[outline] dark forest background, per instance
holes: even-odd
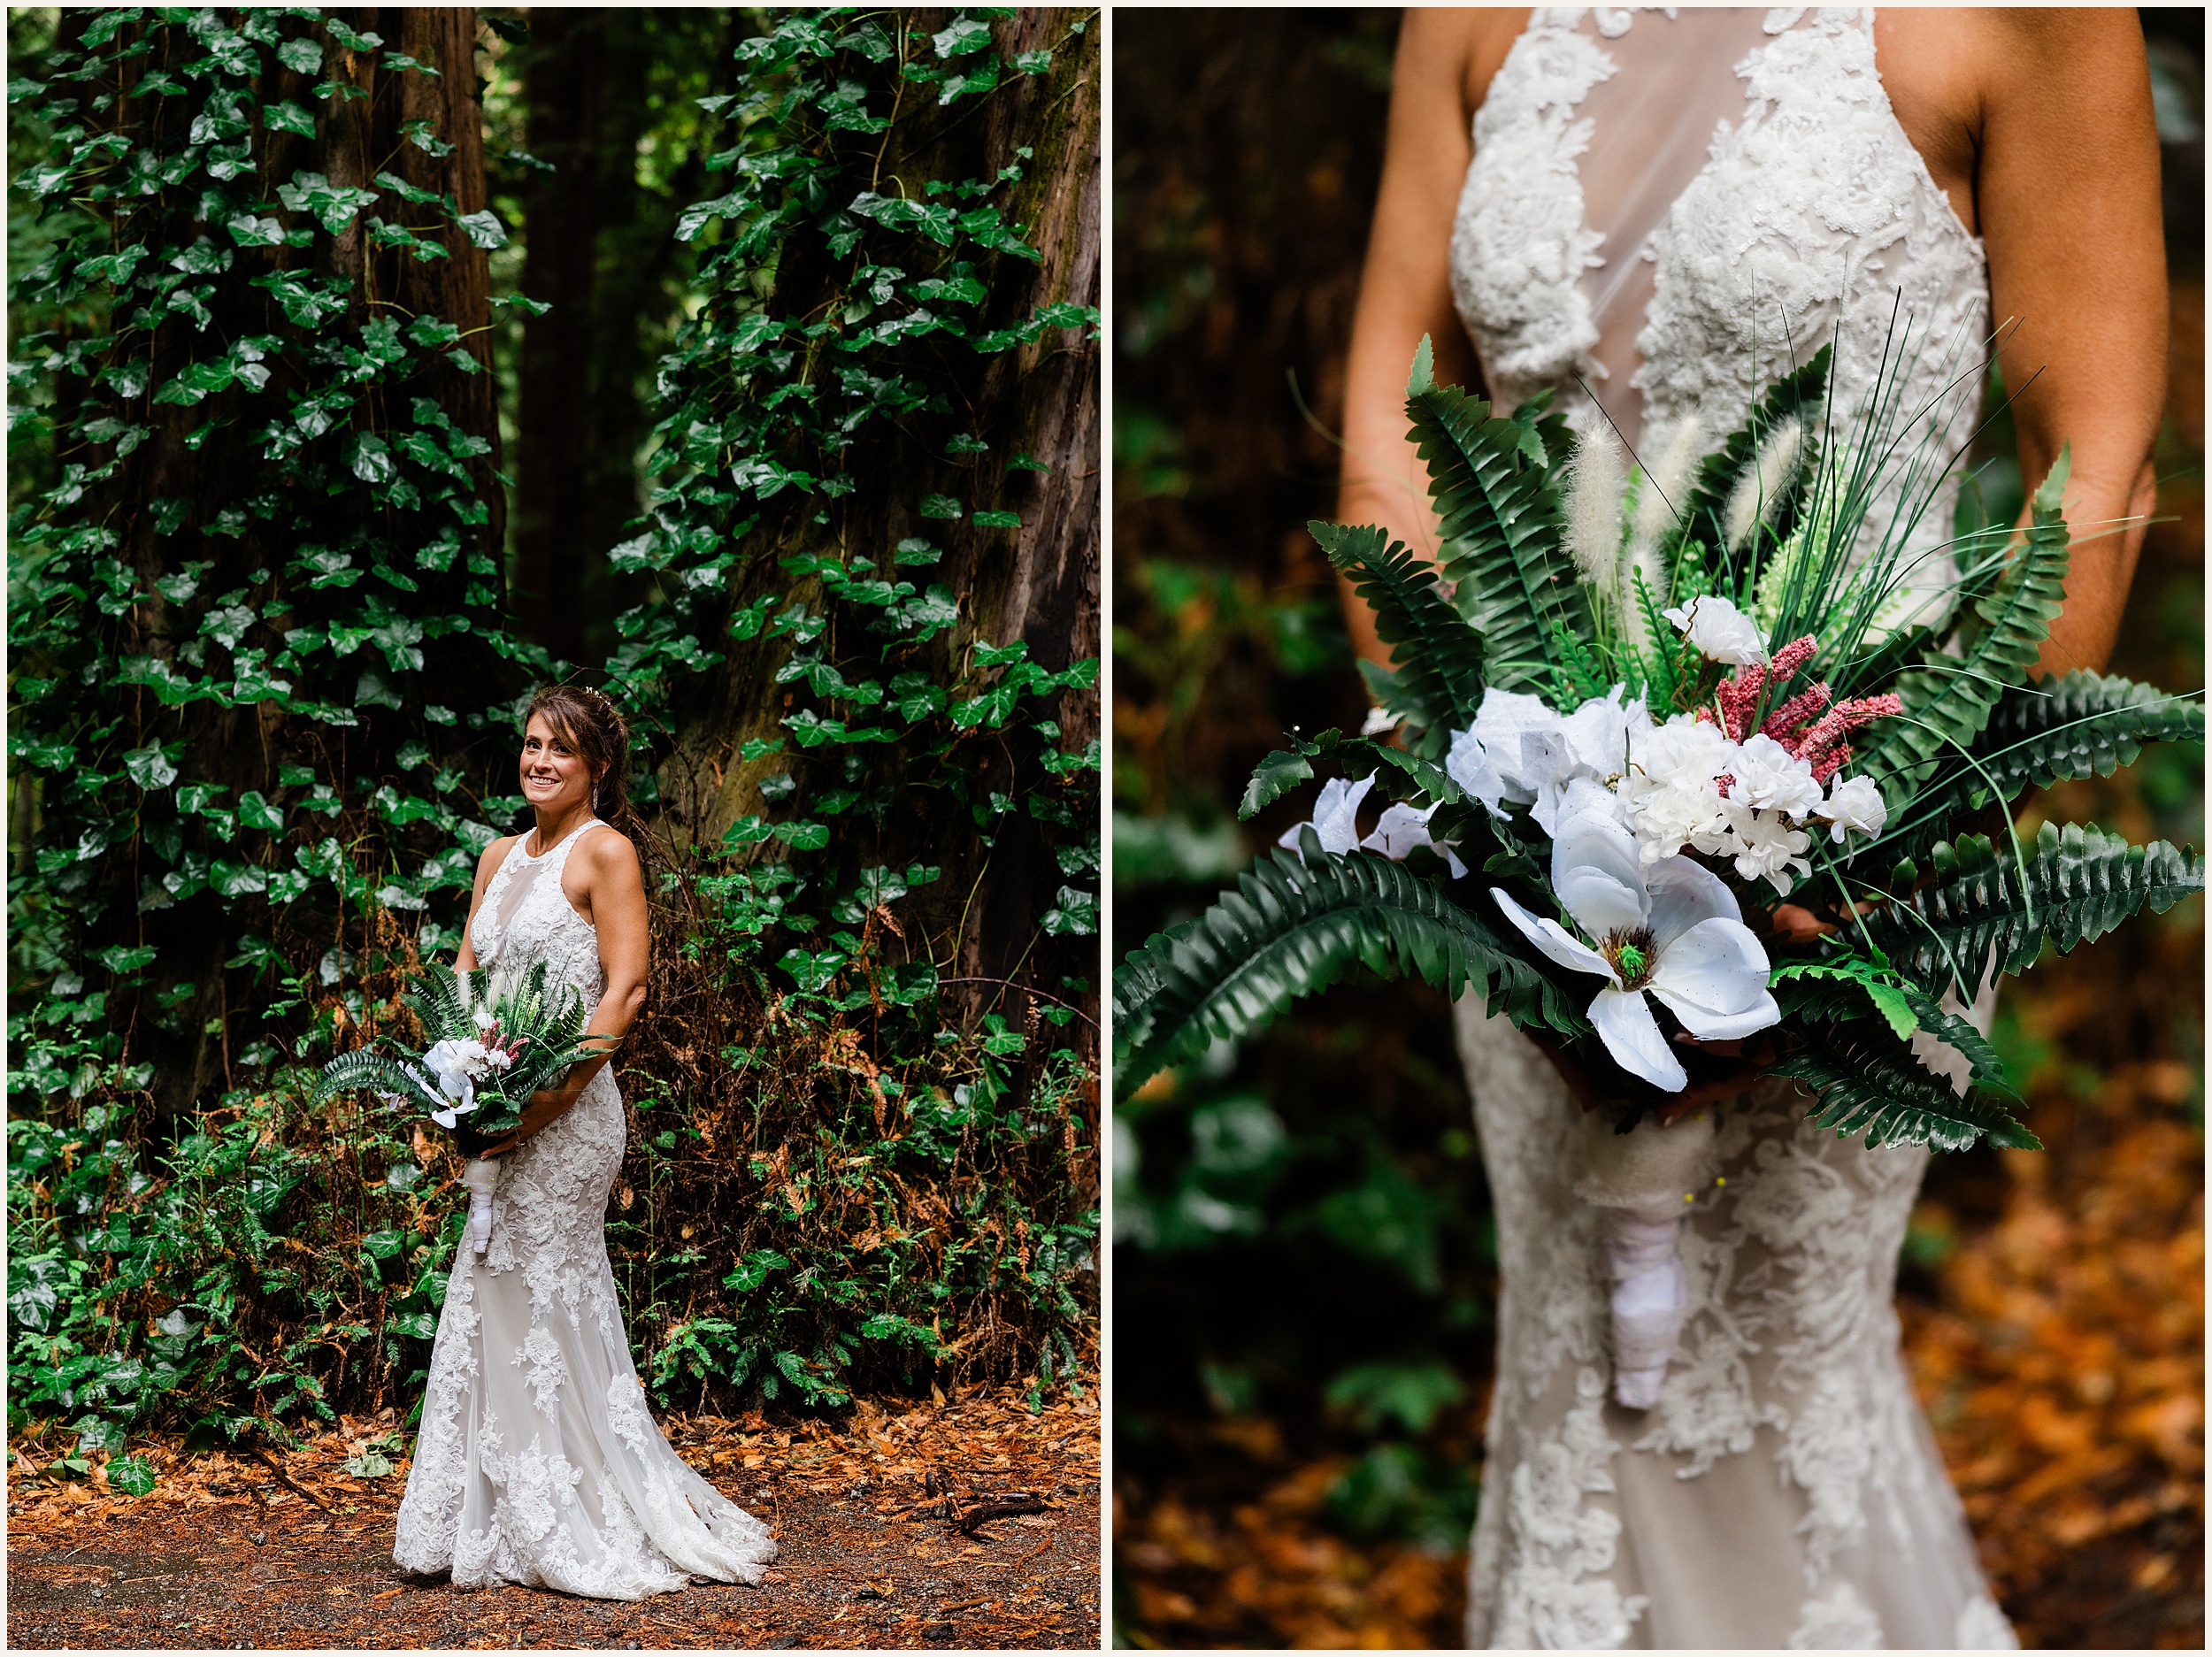
[[[641,1372],[664,1405],[838,1410],[859,1392],[1020,1383],[1033,1404],[1086,1372],[1096,1339],[1100,35],[1094,9],[300,8],[10,9],[9,1430],[59,1477],[137,1486],[136,1435],[278,1440],[345,1413],[403,1429],[416,1400],[461,1216],[450,1146],[360,1099],[313,1097],[318,1066],[370,1035],[411,1038],[407,972],[456,943],[479,850],[529,823],[516,788],[517,710],[549,679],[603,686],[627,713],[656,942],[651,999],[616,1069],[632,1117],[609,1233]]]
[[[1369,981],[1336,989],[1258,1039],[1154,1083],[1116,1113],[1115,1536],[1118,1630],[1134,1645],[1456,1645],[1467,1530],[1479,1500],[1495,1264],[1487,1198],[1444,1001],[1423,986]],[[1287,728],[1356,727],[1368,704],[1344,641],[1332,575],[1302,525],[1333,511],[1343,360],[1381,157],[1397,12],[1317,9],[1121,13],[1115,35],[1114,947],[1190,915],[1303,809],[1287,799],[1240,826],[1232,813],[1250,768]],[[2192,1647],[2202,1643],[2202,903],[2195,899],[2009,984],[1996,1032],[2048,1151],[1939,1157],[1915,1216],[1901,1274],[1909,1360],[2002,1602],[2028,1645]],[[2179,692],[2202,688],[2202,12],[2146,10],[2163,154],[2172,303],[2171,393],[2157,456],[2162,492],[2113,668]],[[2025,801],[2023,832],[2046,816],[2203,843],[2202,750],[2170,745],[2119,776]],[[1991,517],[2017,510],[2019,482],[2001,427],[1980,456]]]

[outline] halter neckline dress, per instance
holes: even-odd
[[[502,1158],[488,1251],[459,1250],[449,1282],[432,1354],[417,1446],[398,1519],[394,1560],[424,1575],[449,1571],[457,1587],[518,1583],[599,1599],[636,1599],[700,1579],[757,1583],[777,1551],[765,1526],[716,1491],[677,1456],[650,1415],[626,1337],[603,1232],[608,1195],[622,1160],[627,1124],[611,1065],[595,1073],[572,1109]],[[546,962],[548,992],[571,987],[595,1009],[605,989],[596,932],[562,891],[564,865],[594,819],[534,856],[518,837],[489,882],[469,932],[479,966],[503,975]]]
[[[1656,1407],[1630,1411],[1609,1397],[1609,1297],[1597,1209],[1572,1194],[1578,1109],[1555,1070],[1510,1024],[1463,1001],[1455,1015],[1497,1216],[1501,1276],[1498,1366],[1470,1580],[1469,1644],[1498,1648],[2008,1648],[2017,1642],[1985,1585],[1970,1534],[1904,1371],[1893,1301],[1897,1257],[1929,1153],[1846,1141],[1804,1126],[1805,1096],[1770,1082],[1720,1112],[1717,1183],[1696,1196],[1682,1236],[1690,1311]],[[1981,360],[1989,326],[1985,260],[1891,111],[1875,60],[1870,11],[1539,9],[1508,55],[1474,119],[1474,151],[1450,240],[1452,289],[1495,401],[1506,410],[1548,387],[1579,427],[1601,418],[1576,377],[1647,454],[1695,419],[1708,447],[1736,427],[1774,380],[1832,339],[1836,404],[1847,417],[1878,392],[1874,366],[1905,332],[1901,395],[1931,432],[1959,416],[1953,380]],[[1940,568],[1957,487],[1950,484],[1912,532],[1932,570]]]

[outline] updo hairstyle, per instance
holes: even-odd
[[[542,714],[560,740],[583,760],[597,777],[593,809],[600,819],[617,828],[632,813],[626,794],[630,735],[627,724],[611,700],[597,689],[572,684],[554,684],[541,688],[532,699],[523,722],[526,732],[530,719]]]

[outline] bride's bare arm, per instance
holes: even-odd
[[[1473,384],[1477,363],[1452,303],[1448,249],[1457,199],[1471,157],[1471,114],[1528,15],[1525,10],[1407,10],[1396,55],[1384,169],[1364,262],[1348,362],[1343,422],[1344,454],[1337,515],[1341,522],[1379,524],[1420,556],[1433,557],[1437,542],[1424,468],[1405,432],[1404,385],[1415,350],[1425,334],[1434,342],[1436,377],[1446,383]],[[1364,658],[1387,664],[1388,652],[1377,637],[1372,614],[1345,582],[1340,590],[1355,648]]]
[[[2064,509],[2073,539],[2065,606],[2039,660],[2039,672],[2102,668],[2112,649],[2156,489],[2150,459],[2164,397],[2168,306],[2160,196],[2160,160],[2143,35],[2132,10],[2017,10],[1988,14],[2003,20],[1986,80],[1977,190],[1995,320],[2020,319],[2000,356],[2008,387],[2022,389],[2015,408],[2022,474],[2031,489],[2047,474],[2062,444],[2071,444]]]
[[[467,917],[465,924],[456,964],[459,970],[473,970],[477,966],[472,942],[472,924],[490,880],[503,860],[515,837],[507,836],[495,839],[480,855]]]

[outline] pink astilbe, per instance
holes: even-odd
[[[1832,688],[1824,680],[1791,697],[1755,728],[1811,766],[1815,779],[1824,785],[1848,760],[1852,751],[1842,740],[1850,732],[1877,717],[1901,712],[1901,700],[1893,694],[1850,699],[1831,706]],[[1701,707],[1695,717],[1702,723],[1718,723],[1732,741],[1743,742],[1751,735],[1758,706],[1765,693],[1783,687],[1814,657],[1817,642],[1809,634],[1787,644],[1769,664],[1747,665],[1717,688],[1717,710]]]
[[[1755,729],[1752,722],[1762,696],[1770,686],[1778,688],[1786,684],[1813,657],[1817,643],[1812,635],[1803,636],[1783,648],[1768,664],[1749,664],[1717,687],[1721,724],[1732,741],[1744,742]]]
[[[1821,681],[1787,702],[1767,719],[1761,730],[1794,753],[1792,733],[1820,716],[1832,699],[1832,688],[1826,681]]]
[[[1803,733],[1791,750],[1811,763],[1816,779],[1824,784],[1849,759],[1851,750],[1841,742],[1845,734],[1873,719],[1902,712],[1902,699],[1893,693],[1847,700],[1830,710]]]

